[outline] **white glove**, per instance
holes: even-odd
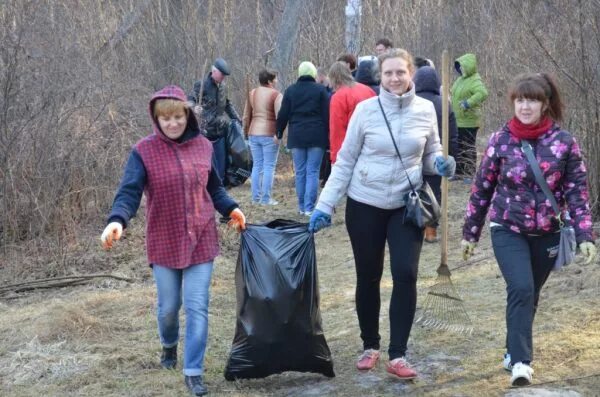
[[[580,251],[582,255],[585,259],[584,264],[590,264],[595,257],[596,259],[597,251],[597,250],[593,242],[586,241],[584,242],[583,242],[579,245]]]
[[[464,240],[461,241],[462,255],[464,260],[467,261],[474,253],[475,247],[476,249],[477,243],[475,242],[471,242]]]
[[[123,225],[119,222],[110,222],[106,227],[103,232],[101,236],[101,240],[103,248],[108,250],[112,248],[113,242],[120,239],[123,231]]]

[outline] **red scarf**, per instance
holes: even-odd
[[[508,127],[511,133],[515,136],[521,139],[529,139],[533,140],[538,138],[552,127],[553,121],[550,117],[545,116],[536,124],[529,124],[531,125],[524,124],[515,117],[512,118],[508,123]]]

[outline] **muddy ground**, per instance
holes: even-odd
[[[340,203],[333,226],[316,235],[316,243],[323,328],[332,353],[336,377],[332,379],[309,373],[287,373],[256,380],[226,382],[223,373],[235,326],[235,297],[234,272],[239,240],[235,233],[220,226],[223,254],[217,259],[211,292],[209,341],[206,359],[206,382],[213,396],[381,396],[404,395],[447,396],[600,396],[600,267],[597,263],[587,266],[577,263],[551,276],[542,293],[541,302],[534,326],[534,385],[520,389],[509,389],[509,375],[501,367],[504,336],[505,285],[493,258],[487,233],[483,236],[475,256],[467,264],[459,257],[460,230],[468,186],[454,181],[450,187],[449,219],[450,233],[449,260],[454,286],[463,298],[475,330],[468,336],[414,326],[409,344],[408,359],[420,374],[417,380],[404,382],[387,377],[383,363],[369,373],[358,373],[354,367],[361,345],[354,305],[355,278],[351,250],[343,219],[344,203]],[[143,250],[143,221],[140,216],[130,227],[125,238],[110,252],[103,252],[98,244],[102,220],[88,230],[88,235],[71,242],[38,243],[36,252],[47,252],[46,256],[35,256],[31,248],[17,247],[1,259],[0,278],[3,286],[26,280],[69,274],[107,273],[131,278],[133,282],[102,278],[91,280],[83,285],[37,291],[3,294],[0,299],[0,381],[4,396],[164,396],[187,395],[180,371],[161,370],[158,363],[160,351],[155,322],[155,290]],[[296,213],[292,173],[282,163],[279,167],[274,198],[281,203],[274,207],[251,206],[248,184],[230,192],[241,204],[250,222],[258,223],[278,218],[308,221]],[[421,256],[418,307],[436,278],[435,270],[440,262],[440,244],[425,244]],[[386,348],[389,328],[387,312],[391,290],[389,266],[382,281],[382,344]]]

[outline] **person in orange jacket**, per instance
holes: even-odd
[[[354,80],[348,67],[344,62],[338,61],[331,66],[329,73],[329,79],[334,88],[335,92],[331,99],[330,104],[329,133],[331,163],[334,164],[336,160],[337,154],[341,147],[348,127],[349,121],[357,104],[366,99],[376,96],[375,92],[369,87]]]

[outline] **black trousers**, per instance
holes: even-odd
[[[364,204],[348,198],[346,209],[346,224],[354,255],[357,281],[356,288],[356,307],[364,349],[380,349],[379,321],[381,300],[380,299],[380,283],[383,272],[385,242],[389,243],[390,263],[393,285],[389,310],[390,328],[390,342],[388,351],[390,360],[404,356],[415,313],[417,296],[416,285],[419,259],[423,240],[423,230],[409,224],[403,224],[404,209],[386,210]]]
[[[540,292],[552,269],[557,255],[560,238],[560,233],[536,236],[525,235],[514,232],[504,227],[491,227],[491,238],[494,251],[499,266],[507,285],[507,299],[506,316],[507,336],[506,340],[508,353],[510,353],[512,363],[532,360],[533,355],[532,340],[532,326],[539,299]]]
[[[472,178],[475,174],[477,158],[476,141],[477,134],[479,127],[475,127],[473,128],[458,128],[458,153],[456,161],[457,163],[456,172],[456,176]]]

